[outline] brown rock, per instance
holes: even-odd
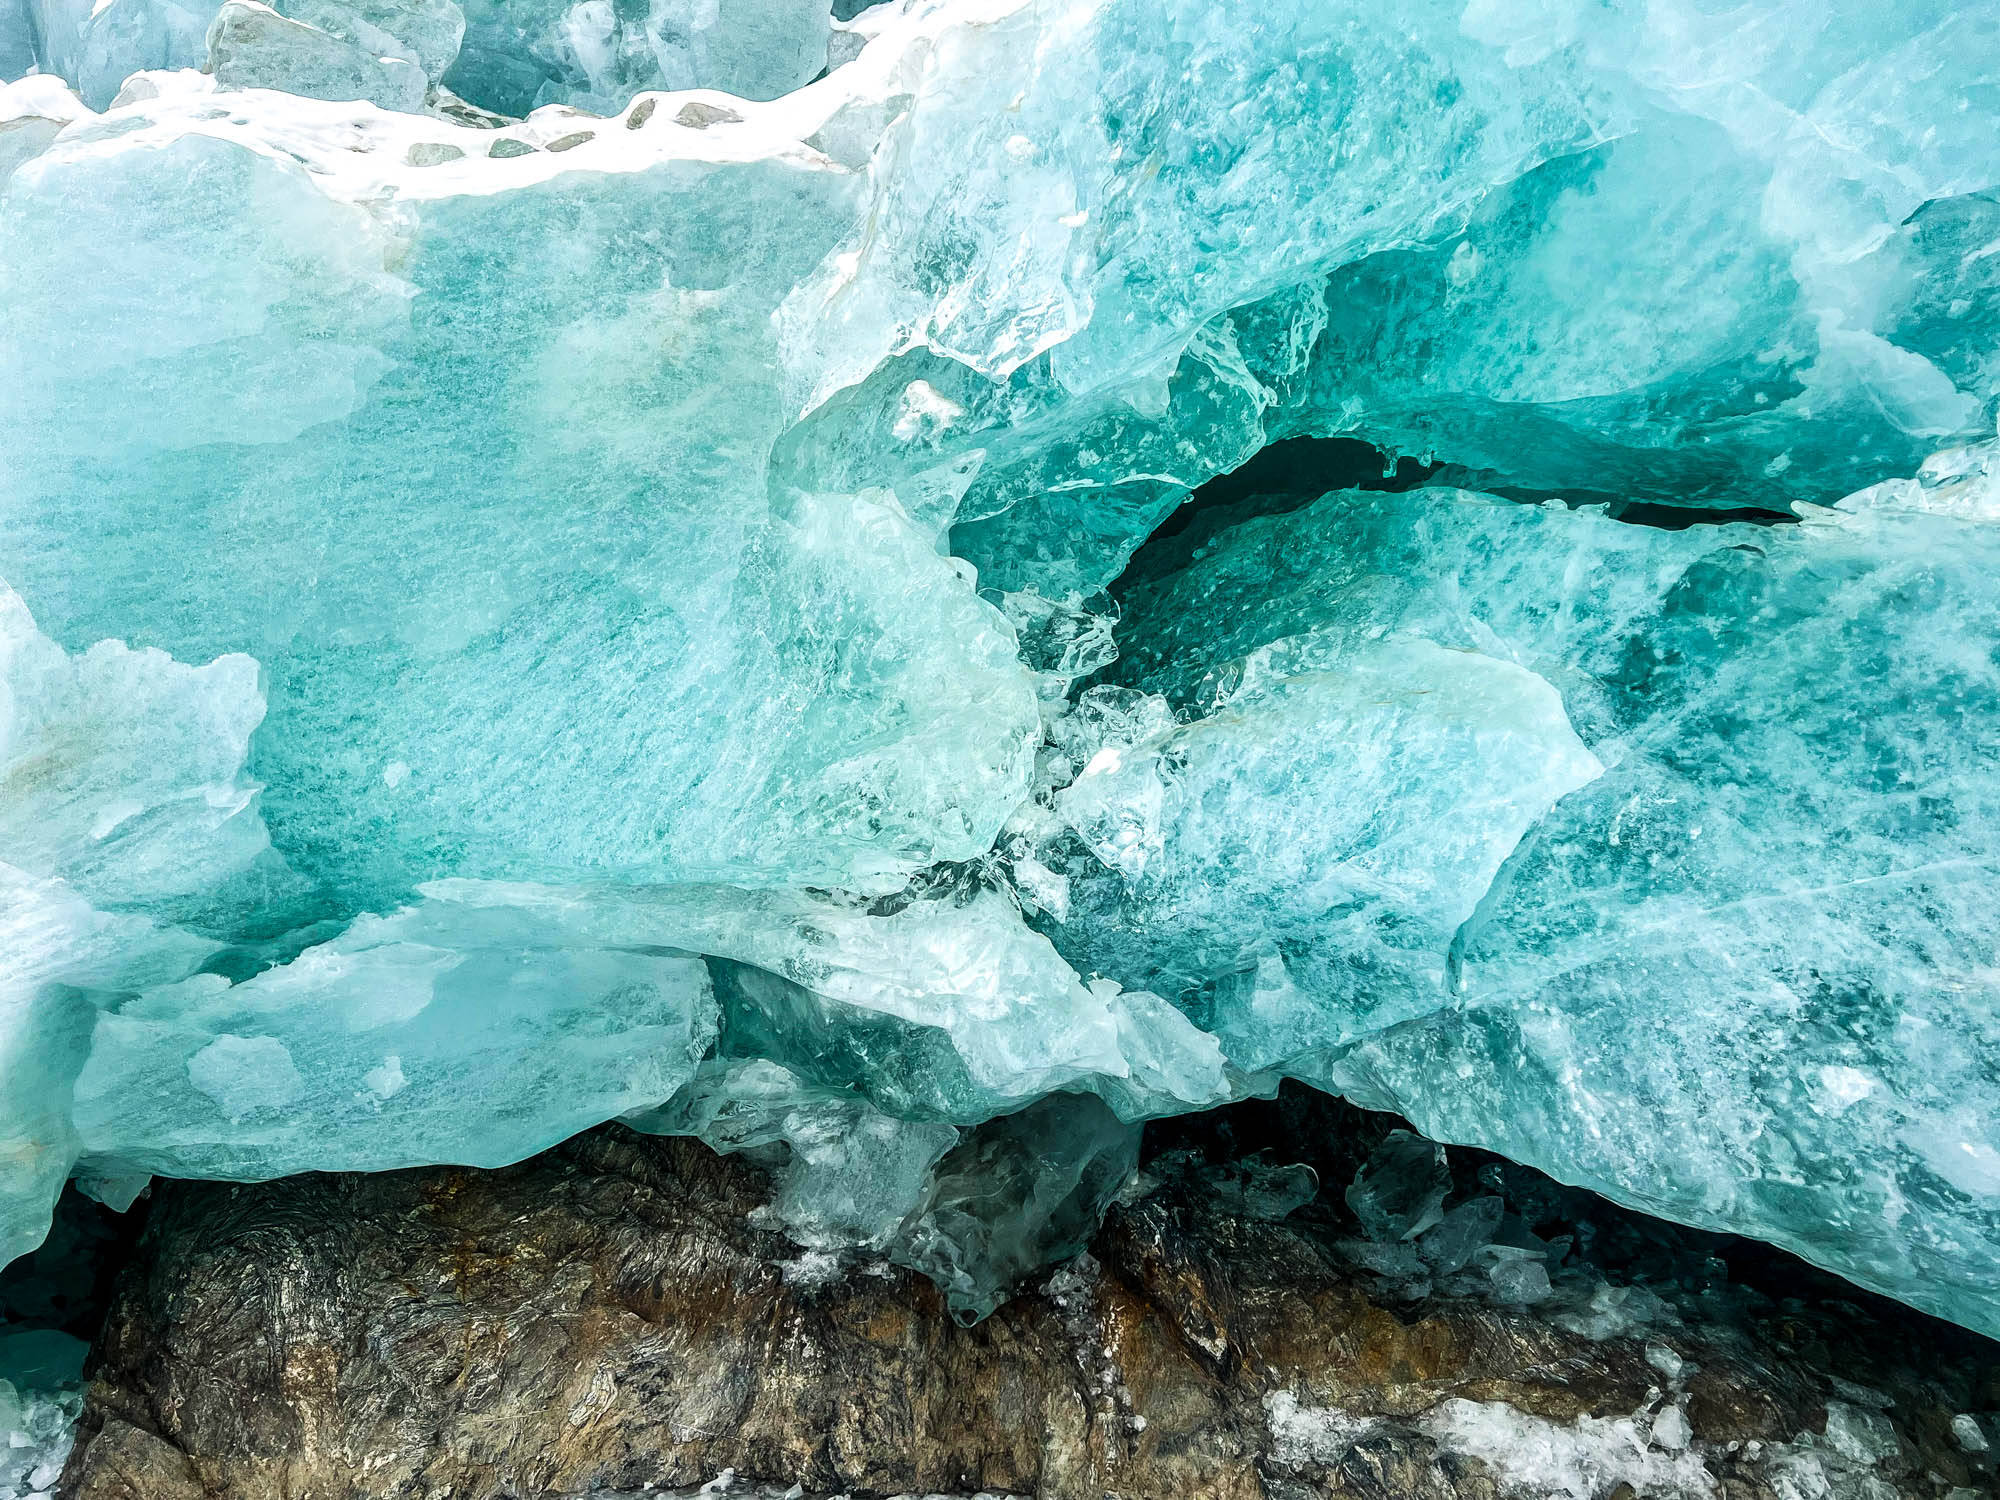
[[[83,1492],[107,1500],[204,1500],[206,1493],[185,1455],[155,1435],[114,1419],[106,1421],[85,1452],[79,1454],[66,1478]]]
[[[834,1270],[746,1221],[765,1190],[758,1170],[688,1141],[641,1138],[610,1126],[513,1169],[305,1177],[259,1186],[164,1184],[97,1348],[84,1425],[61,1491],[72,1500],[515,1500],[695,1486],[733,1470],[738,1492],[1008,1494],[1128,1500],[1328,1496],[1378,1500],[1492,1500],[1508,1491],[1505,1468],[1453,1447],[1434,1419],[1446,1401],[1504,1402],[1530,1420],[1637,1419],[1681,1401],[1715,1493],[1756,1494],[1766,1468],[1788,1454],[1845,1463],[1814,1448],[1830,1381],[1752,1329],[1703,1336],[1673,1329],[1594,1343],[1534,1311],[1443,1299],[1413,1310],[1382,1307],[1312,1225],[1229,1217],[1170,1187],[1113,1213],[1090,1253],[972,1329],[959,1326],[928,1281],[881,1265]],[[1934,1392],[1891,1410],[1934,1413],[1905,1449],[1935,1448],[1947,1397]],[[1944,1494],[1924,1471],[1884,1461],[1890,1493]],[[1646,1357],[1647,1342],[1668,1344],[1689,1366],[1678,1389]]]

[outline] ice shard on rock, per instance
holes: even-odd
[[[649,1133],[694,1135],[721,1151],[757,1153],[773,1167],[776,1190],[766,1213],[810,1253],[790,1273],[813,1275],[812,1252],[826,1258],[857,1252],[923,1271],[937,1282],[958,1318],[969,1323],[989,1313],[1018,1282],[1045,1264],[1077,1252],[1137,1165],[1139,1130],[1087,1095],[1051,1094],[1019,1112],[963,1130],[941,1122],[896,1119],[844,1089],[813,1085],[775,1062],[757,1059],[712,1064],[664,1108],[626,1116],[626,1124]]]
[[[781,1152],[771,1212],[804,1247],[825,1250],[878,1250],[890,1244],[922,1203],[933,1166],[960,1140],[958,1128],[940,1121],[907,1121],[883,1113],[849,1090],[814,1085],[778,1063],[760,1058],[705,1063],[700,1075],[662,1107],[626,1115],[626,1124],[648,1133],[693,1135],[722,1152]]]
[[[1187,0],[907,0],[863,12],[799,0],[0,1],[0,1255],[31,1247],[72,1169],[117,1199],[142,1177],[507,1160],[613,1115],[761,1154],[780,1174],[780,1218],[815,1252],[859,1246],[929,1270],[968,1316],[1082,1237],[1132,1164],[1137,1124],[1305,1079],[1675,1218],[1755,1235],[1975,1327],[2000,1331],[2000,1058],[1993,1055],[2000,702],[1993,658],[2000,309],[2000,27],[1957,3],[1289,1],[1243,16]],[[1294,439],[1283,495],[1252,481]]]

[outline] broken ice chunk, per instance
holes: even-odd
[[[1509,1247],[1487,1247],[1492,1255],[1487,1274],[1494,1300],[1503,1304],[1528,1305],[1547,1299],[1552,1289],[1545,1262],[1539,1257],[1523,1251],[1509,1251]]]
[[[958,1141],[960,1132],[948,1123],[894,1119],[852,1092],[813,1084],[767,1059],[715,1059],[663,1107],[626,1116],[626,1124],[648,1133],[693,1135],[722,1152],[753,1150],[782,1142],[788,1151],[777,1171],[771,1211],[800,1245],[818,1249],[882,1248],[898,1235],[929,1189],[931,1169]]]
[[[1116,605],[1107,599],[1097,600],[1097,609],[1049,600],[1034,592],[984,591],[1015,629],[1023,660],[1033,671],[1059,680],[1063,684],[1101,668],[1118,656],[1113,631],[1117,618]]]
[[[1319,1190],[1318,1173],[1306,1163],[1283,1164],[1255,1158],[1206,1166],[1199,1175],[1205,1195],[1224,1211],[1252,1219],[1279,1221],[1313,1201]]]
[[[376,57],[357,45],[282,15],[256,0],[225,0],[208,31],[208,69],[222,89],[273,88],[304,97],[333,101],[363,100],[393,111],[413,112],[421,108],[428,85],[422,69],[400,57]]]
[[[1443,1201],[1451,1186],[1444,1148],[1407,1130],[1394,1130],[1377,1146],[1346,1191],[1345,1200],[1372,1241],[1392,1243],[1414,1240],[1441,1220]]]
[[[47,148],[64,127],[90,113],[58,77],[36,74],[11,83],[0,83],[0,185],[18,167]],[[4,30],[4,6],[0,6],[0,30]],[[0,80],[8,76],[0,67]]]
[[[97,902],[154,907],[210,888],[253,861],[269,843],[257,810],[256,785],[242,774],[250,737],[265,715],[258,663],[243,654],[226,655],[200,667],[173,660],[163,652],[106,640],[72,656],[37,629],[21,597],[0,582],[0,859],[32,874],[60,877]]]
[[[1087,985],[1002,893],[967,871],[969,884],[919,884],[873,902],[829,892],[744,891],[725,887],[552,888],[447,880],[423,887],[431,897],[473,909],[543,911],[607,946],[669,945],[732,960],[745,968],[737,980],[753,997],[746,1020],[761,1025],[759,1047],[809,1077],[836,1074],[895,1112],[973,1123],[1018,1107],[1054,1088],[1100,1090],[1116,1110],[1137,1119],[1230,1098],[1232,1085],[1217,1043],[1157,997],[1103,982]]]
[[[1491,1242],[1500,1225],[1506,1204],[1500,1197],[1488,1195],[1469,1200],[1454,1207],[1434,1226],[1421,1236],[1417,1247],[1425,1262],[1439,1275],[1446,1275],[1461,1269],[1471,1261],[1476,1252]]]
[[[1119,1121],[1098,1099],[1085,1095],[1057,1094],[975,1131],[939,1163],[919,1215],[896,1250],[897,1260],[927,1274],[944,1289],[955,1316],[969,1324],[993,1310],[1012,1283],[1052,1260],[1073,1255],[1084,1247],[1103,1213],[1137,1166],[1139,1128]]]

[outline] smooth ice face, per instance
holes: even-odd
[[[1946,200],[1872,234],[1833,280],[1818,274],[1797,241],[1814,220],[1776,201],[1784,171],[1706,120],[1659,117],[1613,143],[1539,167],[1477,210],[1463,232],[1419,249],[1399,249],[1346,265],[1326,281],[1326,326],[1281,431],[1359,432],[1392,451],[1442,457],[1526,486],[1597,498],[1782,509],[1799,499],[1828,504],[1884,472],[1914,468],[1941,439],[1989,429],[1994,372],[1964,360],[1936,331],[1937,310],[1951,306],[1962,333],[2000,317],[1979,249],[1995,228],[1994,205],[1980,194]]]
[[[338,937],[239,983],[211,973],[144,991],[97,1017],[71,1106],[79,1139],[96,1172],[260,1179],[306,1170],[376,1170],[439,1161],[498,1166],[526,1157],[594,1123],[666,1098],[690,1078],[714,1031],[714,1000],[705,965],[692,955],[601,948],[539,914],[420,904],[388,917],[362,917]]]
[[[418,67],[429,81],[437,81],[456,58],[466,29],[464,13],[454,0],[285,0],[275,7],[280,14],[347,42],[373,57],[404,60]]]

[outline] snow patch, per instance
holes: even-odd
[[[1538,1500],[1592,1500],[1624,1482],[1654,1500],[1705,1500],[1716,1495],[1716,1487],[1698,1455],[1692,1451],[1667,1452],[1650,1445],[1651,1421],[1643,1414],[1614,1418],[1583,1417],[1568,1425],[1529,1415],[1505,1404],[1453,1398],[1427,1411],[1417,1424],[1445,1450],[1480,1459],[1496,1474],[1506,1495],[1534,1496]]]
[[[1282,1465],[1295,1468],[1310,1464],[1328,1465],[1339,1462],[1353,1445],[1380,1425],[1375,1419],[1356,1417],[1338,1409],[1306,1406],[1290,1391],[1277,1391],[1266,1396],[1264,1401],[1271,1444],[1270,1458]]]

